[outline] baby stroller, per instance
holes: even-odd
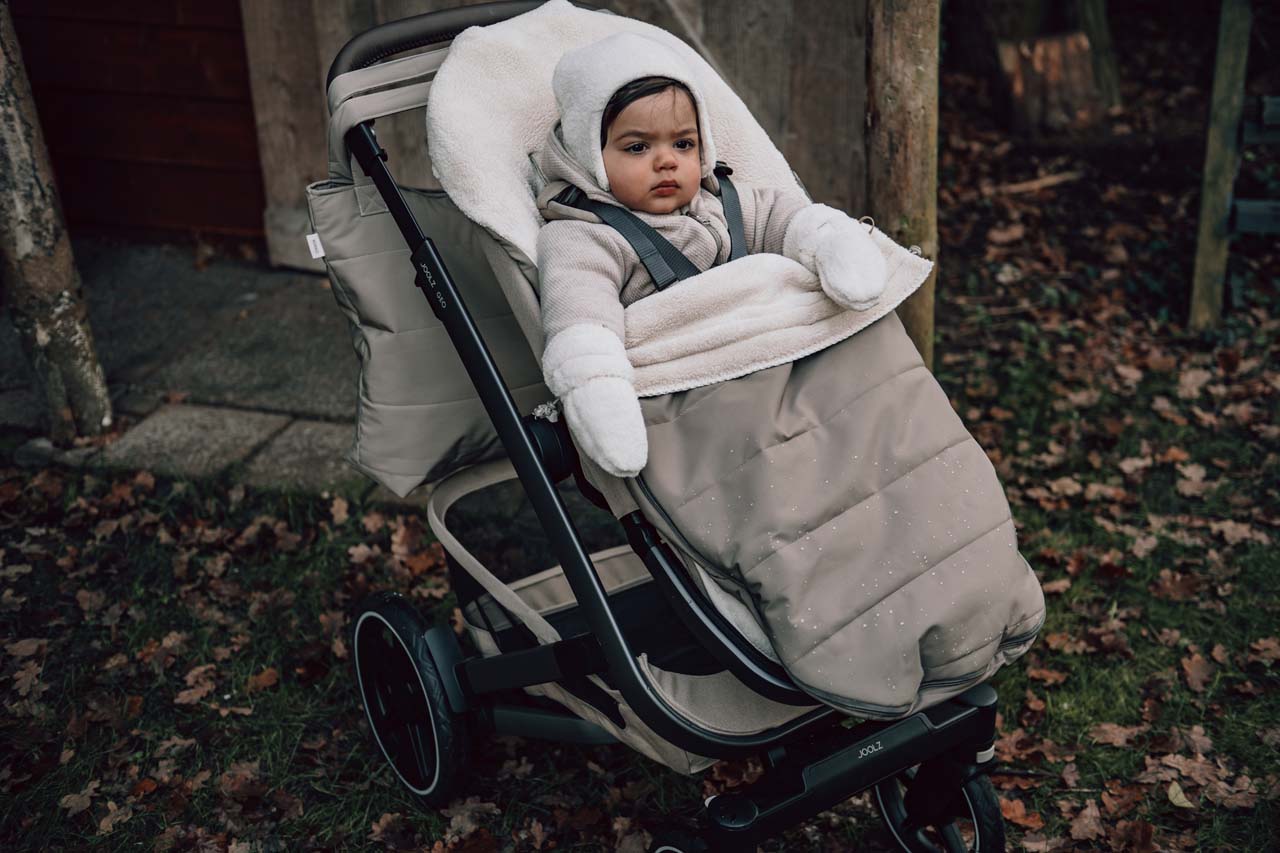
[[[453,39],[469,26],[493,24],[538,8],[542,3],[520,0],[475,5],[410,18],[360,33],[341,50],[329,71],[330,177],[308,188],[311,216],[339,304],[352,320],[356,348],[364,363],[354,465],[399,492],[427,479],[435,483],[426,515],[444,550],[466,633],[479,653],[467,656],[450,627],[433,627],[405,598],[384,593],[361,605],[353,620],[352,653],[357,680],[374,739],[401,782],[427,805],[442,806],[460,794],[471,739],[478,730],[582,743],[621,742],[680,772],[695,774],[720,759],[758,755],[766,770],[760,780],[705,802],[696,832],[657,833],[653,851],[744,850],[868,788],[901,850],[1003,850],[1004,832],[997,799],[985,775],[994,758],[996,692],[984,683],[904,718],[842,725],[846,718],[799,689],[776,659],[750,609],[716,585],[638,508],[586,476],[563,420],[527,414],[547,398],[529,341],[537,341],[536,269],[493,234],[465,219],[446,192],[408,189],[393,180],[373,121],[422,107]],[[504,583],[474,556],[447,525],[450,507],[464,497],[517,477],[560,563]],[[618,516],[628,544],[589,553],[556,485],[571,479],[590,501]],[[374,363],[409,358],[429,359],[413,378],[374,371]],[[397,419],[417,418],[431,422],[428,430],[405,430]],[[391,56],[426,47],[426,51],[385,62]]]

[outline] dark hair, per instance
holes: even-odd
[[[637,78],[615,91],[606,105],[602,117],[600,133],[600,144],[602,149],[607,142],[608,129],[626,107],[638,100],[670,89],[677,88],[689,95],[697,119],[697,103],[688,87],[682,82],[669,78],[658,76]]]

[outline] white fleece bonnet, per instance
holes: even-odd
[[[694,73],[678,55],[659,41],[632,32],[620,32],[603,39],[566,52],[555,67],[552,84],[561,119],[562,137],[568,153],[593,176],[600,187],[606,191],[610,189],[604,166],[600,142],[601,123],[606,105],[616,91],[632,81],[649,76],[667,77],[684,84],[692,94],[698,116],[702,173],[704,178],[712,173],[716,162],[715,149],[710,130],[709,112]]]

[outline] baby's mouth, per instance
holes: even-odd
[[[653,187],[653,192],[663,195],[665,195],[673,193],[679,189],[679,184],[674,181],[663,181]]]

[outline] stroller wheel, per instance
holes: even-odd
[[[909,853],[963,853],[968,850],[977,853],[1003,853],[1005,846],[1004,825],[997,796],[987,776],[978,776],[963,783],[951,820],[921,827],[910,820],[906,808],[905,791],[915,777],[918,768],[913,768],[898,777],[886,779],[875,786],[875,801],[882,818],[898,848]]]
[[[428,806],[446,805],[456,795],[468,753],[466,717],[452,712],[439,671],[424,640],[429,624],[405,599],[395,593],[380,593],[365,601],[357,611],[352,636],[353,659],[360,693],[374,739],[400,781]]]
[[[654,834],[653,840],[648,849],[648,853],[705,853],[710,849],[704,841],[688,831],[675,829],[661,830]]]

